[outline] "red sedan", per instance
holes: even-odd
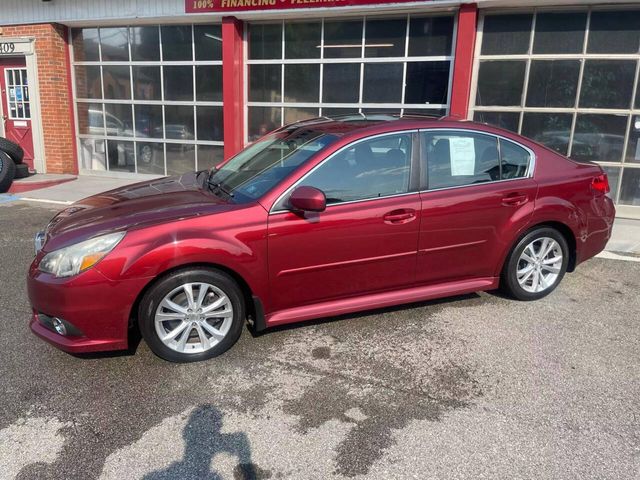
[[[37,335],[69,353],[126,349],[130,329],[138,328],[151,349],[162,358],[178,362],[203,360],[220,354],[236,343],[246,320],[257,331],[277,325],[500,287],[517,300],[536,300],[555,290],[565,273],[602,250],[610,237],[615,213],[606,176],[597,164],[575,162],[514,133],[457,119],[363,116],[315,119],[286,126],[262,138],[216,169],[139,183],[85,199],[60,212],[36,238],[36,256],[28,274],[28,290],[33,309],[31,328]]]

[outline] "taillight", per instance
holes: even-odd
[[[609,182],[608,181],[608,177],[606,173],[603,173],[593,178],[591,185],[592,190],[602,194],[606,194],[610,192]]]

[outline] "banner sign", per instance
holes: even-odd
[[[306,8],[333,7],[383,4],[406,3],[417,2],[415,0],[185,0],[185,13],[197,13],[216,12],[273,10]]]

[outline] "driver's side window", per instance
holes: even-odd
[[[410,133],[402,133],[381,136],[371,139],[357,142],[353,145],[342,150],[324,162],[303,180],[299,185],[316,187],[325,193],[328,205],[358,200],[378,198],[408,192],[409,188],[412,137]]]

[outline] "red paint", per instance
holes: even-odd
[[[82,200],[55,217],[48,227],[44,251],[37,255],[28,273],[28,295],[35,311],[65,319],[83,332],[82,338],[64,338],[41,326],[35,318],[31,326],[35,333],[63,349],[76,352],[125,348],[132,311],[145,288],[163,273],[176,268],[204,264],[234,272],[261,301],[268,326],[494,288],[498,286],[501,269],[511,247],[524,232],[537,225],[555,223],[568,231],[569,244],[574,244],[576,265],[601,251],[610,237],[615,212],[611,199],[591,185],[603,172],[598,165],[576,163],[518,135],[485,125],[449,120],[406,119],[397,121],[343,124],[332,122],[298,127],[326,132],[340,132],[340,138],[311,157],[262,197],[245,203],[203,187],[203,176],[192,174],[140,183]],[[269,212],[276,201],[293,183],[335,151],[359,139],[386,132],[436,128],[469,130],[497,134],[518,142],[536,152],[534,177],[431,191],[416,192],[352,203],[331,205],[322,212]],[[121,243],[96,266],[71,278],[55,278],[37,269],[44,254],[101,234],[123,230],[127,232]],[[413,168],[420,164],[416,155]],[[277,135],[289,135],[285,129]]]
[[[225,160],[239,152],[244,146],[244,98],[243,23],[234,17],[222,17],[223,75],[223,94],[224,156]]]
[[[290,206],[300,212],[323,212],[326,208],[326,197],[323,191],[316,188],[308,186],[302,186],[295,189],[291,194],[289,201]]]
[[[34,109],[35,106],[31,95],[29,95],[30,112],[30,119],[12,119],[10,113],[8,98],[8,81],[6,73],[7,69],[21,69],[21,72],[26,73],[26,61],[24,57],[6,58],[0,59],[0,93],[2,105],[2,111],[4,118],[0,119],[4,124],[4,136],[8,139],[21,146],[24,152],[23,162],[32,170],[34,169],[34,151],[33,144],[32,123],[31,118],[38,113]],[[32,81],[28,79],[28,86],[20,89],[21,93],[25,99],[30,90]]]
[[[458,17],[455,54],[450,107],[450,115],[460,118],[467,118],[471,94],[472,76],[478,12],[477,4],[462,4],[459,10]]]
[[[44,180],[40,181],[34,180],[37,176],[35,177],[31,177],[27,179],[19,179],[14,181],[8,191],[8,193],[21,193],[25,192],[49,187],[64,183],[71,181],[76,180],[76,177],[71,177],[59,179]]]
[[[70,42],[70,29],[65,26],[64,29],[64,38],[65,44],[64,48],[65,52],[65,62],[67,82],[67,93],[70,124],[73,134],[75,140],[76,129],[73,99],[74,98],[72,84],[72,68],[70,56],[70,50],[72,46]],[[73,167],[72,174],[78,174],[79,168],[77,142],[74,140],[72,143],[73,153]]]
[[[415,2],[415,0],[185,0],[185,13],[226,12],[299,9],[320,8],[331,8],[351,6],[390,4],[405,3]]]

